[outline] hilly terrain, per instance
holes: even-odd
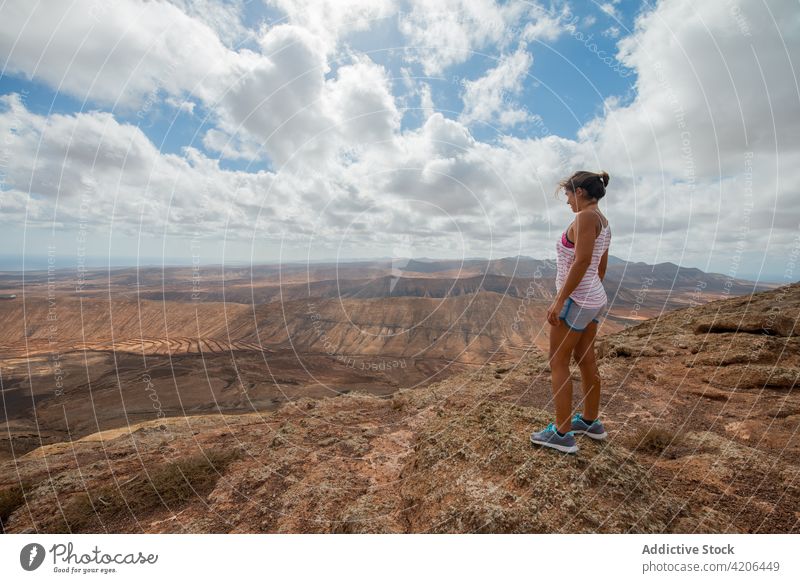
[[[530,446],[527,435],[552,419],[547,356],[534,345],[514,359],[495,359],[428,384],[382,395],[356,390],[323,399],[299,397],[271,411],[187,415],[146,420],[33,449],[0,465],[0,516],[7,532],[553,532],[800,533],[800,393],[800,282],[750,296],[728,298],[665,313],[597,340],[604,386],[601,413],[610,435],[608,442],[580,441],[580,452],[573,457]],[[576,404],[581,384],[575,370]]]
[[[0,300],[0,385],[5,432],[0,437],[0,460],[45,444],[62,442],[148,420],[188,415],[269,411],[302,397],[321,398],[358,391],[385,397],[402,388],[412,389],[478,368],[487,362],[517,360],[536,347],[546,351],[549,343],[545,314],[555,290],[553,263],[520,257],[495,260],[440,261],[420,260],[250,266],[210,266],[93,270],[78,273],[65,269],[0,275],[0,290],[8,299]],[[766,287],[668,264],[649,266],[613,259],[605,280],[611,305],[599,335],[609,334],[669,310]]]

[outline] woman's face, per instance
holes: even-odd
[[[575,192],[568,190],[564,190],[567,198],[567,203],[571,208],[573,212],[577,212],[577,203],[576,196]]]

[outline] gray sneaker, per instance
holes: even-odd
[[[537,432],[531,434],[530,439],[533,444],[552,448],[565,453],[575,453],[579,450],[572,432],[568,432],[564,437],[560,437],[556,431],[555,423],[550,423],[544,430]]]
[[[607,432],[601,422],[597,419],[589,425],[583,419],[580,414],[576,414],[572,419],[571,426],[571,433],[578,435],[586,435],[591,438],[597,440],[605,440],[607,436]]]

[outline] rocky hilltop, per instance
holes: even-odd
[[[530,446],[527,435],[550,420],[549,372],[546,355],[535,348],[513,361],[494,362],[421,388],[404,389],[384,397],[355,392],[318,400],[299,398],[271,412],[158,419],[38,448],[0,465],[0,517],[7,532],[559,532],[800,532],[800,378],[800,283],[742,298],[731,298],[671,312],[597,341],[604,387],[602,414],[611,437],[604,443],[580,440],[580,452],[573,457]],[[580,381],[575,369],[575,392],[580,395]]]

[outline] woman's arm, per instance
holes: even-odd
[[[594,219],[595,213],[588,211],[582,211],[576,214],[575,229],[575,259],[571,266],[565,282],[556,298],[556,302],[564,302],[580,283],[591,263],[594,242],[597,236]]]
[[[607,249],[604,253],[600,261],[598,268],[598,274],[601,281],[602,282],[604,278],[606,272],[608,259],[609,250]]]

